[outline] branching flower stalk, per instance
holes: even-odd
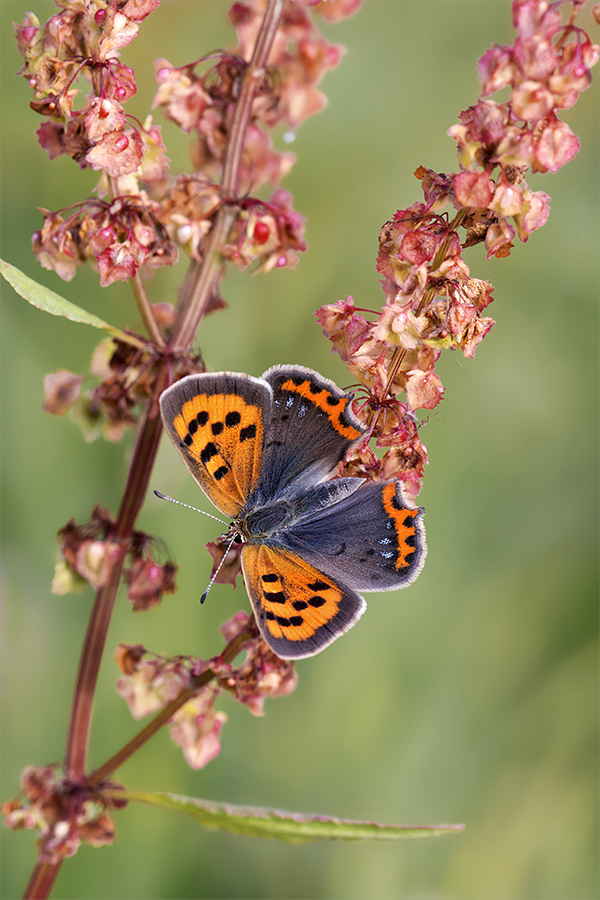
[[[113,563],[110,580],[97,594],[83,647],[75,690],[67,743],[66,774],[75,781],[84,778],[92,706],[101,660],[127,549],[133,533],[135,521],[145,498],[161,435],[162,427],[156,403],[148,408],[141,427],[130,467],[122,502],[115,524],[115,539],[119,544],[119,553]],[[133,278],[135,297],[150,335],[157,345],[176,353],[188,352],[218,279],[219,267],[218,248],[227,238],[237,212],[222,207],[214,225],[214,237],[207,249],[203,267],[191,292],[185,315],[180,321],[166,347],[152,313],[144,315],[149,306],[139,272]],[[251,61],[246,71],[235,111],[223,174],[222,188],[229,196],[236,196],[245,134],[251,112],[254,93],[264,75],[266,64],[283,9],[283,0],[270,0]],[[167,369],[163,363],[157,371],[155,391],[157,397],[167,385]]]
[[[126,558],[134,552],[130,575],[136,562],[154,562],[143,558],[148,539],[134,530],[137,515],[145,497],[161,434],[157,400],[176,370],[195,365],[189,351],[201,319],[209,311],[222,271],[222,250],[240,213],[239,195],[246,135],[283,13],[283,0],[245,7],[237,3],[235,14],[244,27],[257,30],[249,64],[236,57],[232,72],[227,72],[227,55],[219,55],[231,91],[235,74],[238,98],[225,107],[222,121],[212,123],[227,132],[220,188],[216,191],[201,174],[196,181],[220,200],[207,242],[195,244],[190,265],[192,278],[181,316],[172,315],[167,339],[149,300],[139,266],[154,256],[154,265],[172,263],[177,255],[173,244],[157,238],[164,229],[158,222],[156,206],[134,183],[136,174],[148,183],[163,180],[165,161],[158,128],[129,129],[120,103],[136,91],[132,71],[117,61],[116,49],[130,42],[143,18],[159,5],[157,0],[100,1],[84,14],[78,4],[62,3],[63,10],[42,29],[31,14],[17,31],[26,62],[24,70],[37,93],[32,107],[49,117],[37,135],[51,157],[66,152],[81,164],[101,169],[111,203],[84,203],[65,223],[59,214],[47,213],[45,227],[35,240],[41,263],[70,279],[75,266],[95,254],[103,285],[120,278],[130,279],[139,311],[148,332],[150,357],[143,365],[154,368],[120,509],[114,522],[104,511],[96,511],[87,530],[79,531],[73,522],[63,530],[65,564],[55,580],[55,590],[75,588],[74,579],[85,578],[98,588],[80,660],[68,736],[63,784],[87,791],[140,746],[219,673],[218,667],[185,673],[189,686],[177,685],[177,695],[149,727],[88,780],[85,769],[92,704],[111,615]],[[75,852],[82,830],[72,839],[47,826],[39,863],[25,896],[47,896],[63,858]],[[80,379],[65,373],[49,381],[45,409],[61,414],[79,398]],[[229,663],[257,632],[244,621],[218,661],[223,678]],[[74,114],[72,83],[88,66],[94,91],[86,108]],[[255,216],[256,259],[265,243],[277,251],[277,222],[264,224]],[[132,424],[130,410],[120,397],[108,420],[114,431],[107,436],[120,436],[122,423]],[[296,215],[285,239],[302,250],[301,221]],[[144,174],[145,155],[140,148],[146,140],[159,163],[151,174]],[[166,584],[160,582],[145,600],[147,607],[159,601]],[[307,13],[299,23],[307,33],[319,36]],[[284,219],[289,201],[284,195],[276,206]],[[279,255],[277,265],[293,264],[296,258]],[[261,180],[259,167],[252,164],[252,180]],[[75,70],[67,55],[79,51]],[[267,160],[272,178],[275,152]],[[260,690],[254,701],[256,713],[261,705]],[[106,843],[106,833],[91,843]],[[288,664],[278,661],[274,666],[288,670]],[[262,152],[271,140],[264,135]],[[272,683],[266,693],[277,694]],[[53,771],[45,775],[56,782]]]
[[[338,475],[358,475],[375,480],[399,477],[410,499],[418,496],[428,456],[419,434],[418,410],[433,410],[441,401],[445,391],[435,367],[443,349],[460,350],[470,359],[496,322],[482,313],[491,302],[493,287],[487,280],[472,277],[462,252],[484,241],[488,257],[508,258],[516,235],[523,242],[548,220],[550,197],[543,191],[532,191],[524,178],[527,172],[556,172],[574,157],[579,148],[579,140],[557,114],[571,107],[591,82],[591,68],[598,63],[599,49],[574,21],[582,3],[549,3],[544,0],[513,0],[512,13],[518,36],[513,46],[493,46],[478,63],[482,93],[477,103],[460,114],[460,121],[447,132],[457,142],[460,170],[454,173],[437,173],[420,165],[414,174],[421,182],[425,199],[397,212],[381,231],[377,265],[386,299],[381,313],[355,308],[352,296],[324,306],[316,313],[323,330],[360,385],[361,393],[353,402],[354,413],[367,425],[366,436],[354,453],[340,464]],[[487,98],[505,88],[511,88],[508,101],[501,103]],[[450,206],[457,212],[450,222],[444,208]],[[372,438],[384,454],[377,456],[370,445]],[[360,312],[372,312],[376,320],[370,323]],[[562,7],[572,12],[563,24]],[[466,232],[462,244],[458,229]],[[396,396],[404,392],[405,402]]]
[[[9,828],[40,828],[39,857],[24,897],[48,898],[63,860],[76,852],[82,840],[97,847],[115,840],[111,812],[126,805],[109,777],[165,724],[191,767],[201,769],[218,754],[225,715],[214,707],[224,691],[261,716],[266,698],[289,695],[298,681],[293,664],[278,658],[261,640],[253,620],[243,611],[221,626],[226,648],[214,659],[164,658],[139,645],[120,644],[114,654],[122,675],[116,686],[136,719],[155,712],[155,717],[93,773],[86,770],[92,706],[110,622],[121,578],[134,611],[149,610],[175,589],[176,565],[161,559],[160,542],[136,528],[161,438],[158,396],[176,379],[205,369],[200,354],[192,349],[199,324],[208,313],[225,308],[218,288],[226,264],[256,271],[295,266],[304,245],[304,222],[279,184],[296,157],[274,149],[269,131],[282,123],[292,130],[327,102],[315,85],[340,61],[343,48],[328,42],[315,27],[313,14],[335,21],[358,10],[359,0],[243,0],[228,10],[239,44],[179,67],[158,59],[155,107],[191,137],[192,171],[172,176],[160,131],[150,116],[142,123],[126,113],[124,105],[136,92],[135,74],[119,57],[160,0],[59,0],[59,12],[43,27],[31,12],[16,32],[25,76],[35,95],[30,107],[45,118],[36,135],[51,159],[62,154],[101,173],[96,196],[59,211],[43,210],[44,224],[34,236],[34,252],[42,266],[70,281],[79,266],[89,263],[98,270],[101,286],[128,280],[148,337],[122,333],[101,343],[91,359],[95,386],[82,392],[83,377],[63,370],[46,377],[45,411],[74,418],[88,438],[120,439],[128,428],[136,428],[136,442],[117,516],[97,505],[85,525],[70,521],[59,531],[60,557],[52,587],[57,594],[94,586],[96,594],[82,651],[72,705],[64,769],[51,765],[25,768],[22,783],[27,802],[17,799],[2,806]],[[580,1],[513,0],[513,23],[519,35],[512,47],[493,46],[479,62],[482,95],[447,132],[458,145],[459,171],[448,175],[417,168],[425,199],[395,213],[382,229],[377,264],[386,300],[380,313],[356,307],[352,297],[321,307],[316,318],[362,389],[353,401],[354,412],[367,426],[363,440],[340,465],[337,474],[399,480],[412,501],[419,491],[428,453],[420,440],[418,410],[435,408],[445,391],[434,367],[443,349],[458,350],[470,358],[495,321],[482,313],[492,300],[492,284],[471,276],[462,251],[484,240],[489,257],[507,258],[516,235],[523,241],[549,217],[549,196],[526,185],[525,172],[556,171],[576,154],[579,140],[559,117],[589,84],[600,50],[575,23]],[[144,277],[154,268],[175,263],[181,250],[190,258],[177,305],[150,300]],[[217,582],[234,584],[240,571],[239,548],[208,543]],[[83,79],[92,87],[82,106],[74,106]],[[509,100],[499,104],[489,96],[509,87]],[[267,182],[274,187],[268,199],[257,194]],[[563,25],[563,6],[571,11]]]

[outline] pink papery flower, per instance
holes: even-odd
[[[177,568],[173,563],[157,564],[148,551],[146,557],[133,559],[130,567],[125,573],[125,580],[127,584],[127,599],[132,602],[134,611],[143,611],[153,608],[161,602],[164,594],[172,594],[177,590],[174,578]]]
[[[100,276],[100,285],[105,287],[118,280],[128,280],[135,275],[139,267],[145,260],[145,252],[136,246],[133,253],[131,244],[120,244],[108,248],[100,253],[97,260]]]
[[[190,684],[190,674],[188,668],[178,661],[174,662],[166,660],[148,658],[141,661],[133,673],[122,677],[116,682],[116,690],[128,703],[132,716],[137,719],[155,712],[176,698]]]
[[[95,170],[105,169],[108,175],[112,177],[118,177],[136,172],[142,160],[143,152],[143,146],[141,138],[137,131],[130,130],[126,133],[116,129],[104,135],[95,146],[88,151],[86,159]]]
[[[425,371],[414,370],[408,374],[406,385],[406,394],[409,407],[414,410],[419,408],[428,409],[433,409],[440,401],[443,398],[444,390],[441,380],[433,371]]]
[[[97,143],[105,135],[113,131],[123,132],[126,121],[123,106],[117,101],[107,98],[94,98],[91,102],[88,113],[85,117],[85,127],[89,140],[93,143]]]
[[[214,711],[214,704],[219,692],[209,685],[201,690],[194,698],[186,703],[173,717],[170,728],[171,738],[182,747],[186,761],[194,769],[200,769],[204,767],[218,755],[221,749],[221,745],[219,737],[222,726],[227,720],[226,713]]]

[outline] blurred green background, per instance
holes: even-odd
[[[163,732],[118,773],[131,788],[172,791],[217,800],[396,823],[467,822],[464,835],[398,844],[318,844],[296,847],[205,830],[178,814],[131,806],[118,816],[115,846],[81,851],[64,865],[52,896],[66,898],[336,898],[380,900],[585,900],[597,897],[597,466],[598,84],[564,117],[581,139],[582,151],[561,173],[531,179],[553,197],[550,221],[507,259],[487,262],[480,246],[466,254],[472,275],[493,281],[496,299],[489,311],[498,323],[471,361],[449,353],[439,364],[447,395],[422,432],[431,458],[420,500],[427,509],[429,559],[416,585],[398,594],[369,595],[369,610],[357,627],[319,657],[298,663],[300,683],[292,697],[267,702],[267,716],[259,720],[224,697],[223,753],[202,772],[189,771],[179,750]],[[358,306],[378,307],[383,301],[375,270],[378,229],[397,210],[422,197],[412,173],[420,164],[442,171],[456,170],[455,145],[444,132],[477,97],[476,60],[493,42],[512,43],[509,2],[367,2],[358,16],[322,30],[349,49],[342,65],[321,84],[330,106],[297,131],[297,164],[284,183],[307,222],[308,251],[296,269],[257,276],[229,275],[223,289],[231,308],[203,323],[198,338],[209,367],[259,374],[274,363],[307,364],[344,386],[352,380],[314,320],[314,308],[352,293]],[[4,704],[2,800],[17,795],[22,767],[61,759],[75,672],[93,594],[52,596],[50,587],[56,551],[55,532],[71,517],[84,522],[97,501],[116,511],[131,450],[131,435],[120,444],[85,443],[73,423],[41,413],[43,375],[62,367],[85,374],[99,333],[35,311],[6,287],[3,308],[3,431]],[[115,324],[138,326],[127,285],[99,288],[96,274],[82,269],[69,285],[39,268],[30,252],[30,235],[42,222],[36,206],[57,210],[89,195],[97,177],[64,157],[51,162],[35,141],[40,119],[27,107],[32,93],[14,73],[20,66],[10,23],[32,8],[43,22],[56,10],[47,0],[2,0],[2,256],[62,294]],[[180,569],[179,592],[150,613],[133,615],[123,595],[117,604],[95,708],[90,763],[99,764],[138,728],[113,688],[118,673],[111,654],[118,642],[142,643],[158,653],[210,656],[222,647],[219,624],[248,603],[243,589],[216,585],[204,608],[198,602],[211,566],[202,545],[216,535],[211,521],[151,498],[138,524],[166,541]],[[153,96],[153,59],[162,55],[177,65],[234,42],[225,2],[168,0],[146,21],[122,60],[135,68],[140,91],[126,109],[143,120]],[[3,898],[20,897],[34,861],[34,834],[3,832]],[[163,444],[151,485],[196,505],[203,497],[171,448]],[[175,173],[187,169],[187,140],[168,123],[162,127]],[[150,284],[153,300],[172,300],[184,268],[158,272]]]

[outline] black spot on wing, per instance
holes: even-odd
[[[322,581],[318,580],[312,584],[308,584],[308,588],[312,591],[316,591],[315,592],[329,589],[330,585]]]
[[[205,446],[201,452],[200,456],[202,463],[207,464],[214,456],[218,454],[218,450],[214,443],[210,442],[205,445]]]

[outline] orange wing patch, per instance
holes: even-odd
[[[195,469],[203,487],[211,500],[222,512],[232,516],[238,513],[258,483],[261,467],[264,428],[261,407],[247,403],[238,394],[204,394],[200,393],[184,403],[179,414],[173,419],[173,426],[181,442],[180,450],[193,460]]]
[[[346,397],[337,397],[325,387],[317,384],[308,378],[302,381],[297,378],[291,378],[281,385],[281,389],[302,396],[324,412],[335,430],[347,440],[353,441],[360,437],[362,432],[350,424],[345,414],[346,407],[351,401]]]
[[[382,493],[382,500],[385,511],[392,521],[397,540],[397,558],[395,564],[397,570],[407,568],[412,564],[417,545],[416,518],[421,510],[405,508],[399,505],[396,494],[396,482],[391,482],[384,487]]]
[[[353,625],[366,606],[360,596],[344,588],[338,582],[312,566],[300,557],[287,550],[247,542],[242,549],[242,562],[246,584],[263,637],[279,656],[289,658],[313,655]]]

